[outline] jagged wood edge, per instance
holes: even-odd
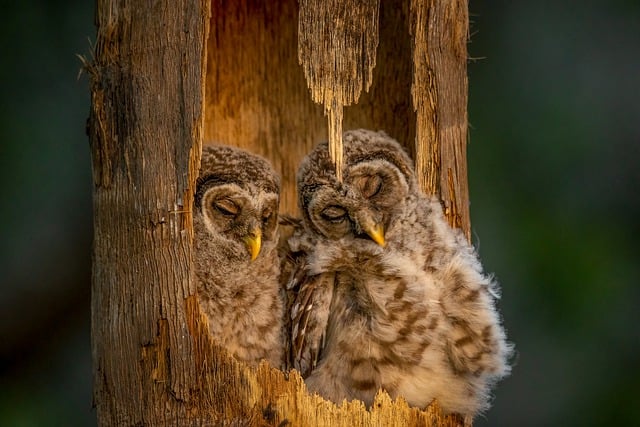
[[[443,415],[436,402],[423,410],[411,407],[401,398],[393,400],[386,392],[379,392],[370,410],[360,401],[344,401],[339,406],[315,394],[309,394],[302,378],[295,370],[284,372],[269,366],[266,361],[254,368],[237,361],[222,348],[215,344],[208,333],[207,319],[199,312],[197,298],[191,297],[186,300],[186,309],[190,332],[194,340],[194,348],[198,374],[202,376],[201,389],[193,391],[200,393],[200,398],[192,400],[198,405],[190,408],[196,419],[210,420],[214,419],[222,423],[234,423],[271,426],[286,423],[295,426],[354,426],[359,427],[428,425],[450,427],[465,426],[464,419],[455,415]]]

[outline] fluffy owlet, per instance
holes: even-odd
[[[281,288],[279,284],[279,264],[277,250],[278,235],[279,177],[265,159],[233,147],[221,146],[204,146],[194,205],[194,221],[195,273],[200,306],[208,318],[210,332],[214,338],[238,359],[254,364],[265,358],[275,367],[281,367],[283,358],[282,321],[283,309]]]
[[[358,398],[370,406],[380,387],[393,397],[402,396],[411,406],[424,407],[436,399],[445,412],[473,416],[488,407],[490,387],[509,372],[508,358],[511,352],[495,306],[499,288],[491,277],[484,274],[476,252],[461,232],[448,226],[438,201],[421,193],[418,189],[411,160],[398,143],[382,132],[358,130],[344,133],[344,157],[343,184],[337,182],[326,143],[320,144],[302,161],[297,178],[302,224],[289,240],[290,258],[294,262],[287,287],[296,295],[290,308],[292,365],[302,372],[309,390],[336,402]]]

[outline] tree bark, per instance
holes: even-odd
[[[94,398],[99,425],[150,425],[175,424],[189,415],[185,403],[191,400],[196,374],[194,359],[194,338],[187,329],[187,302],[196,294],[191,278],[192,232],[191,206],[200,159],[202,137],[204,65],[209,6],[207,2],[175,0],[129,2],[122,0],[98,0],[96,13],[97,33],[94,62],[90,70],[92,102],[89,127],[93,165],[94,237],[92,293],[92,345],[94,369]]]
[[[317,142],[328,139],[323,107],[313,102],[298,57],[298,1],[143,0],[133,5],[125,0],[97,0],[97,38],[93,63],[89,65],[92,103],[89,123],[94,185],[94,231],[92,301],[92,345],[94,369],[94,398],[99,425],[281,425],[373,426],[378,425],[461,425],[461,420],[453,416],[443,417],[435,404],[422,411],[380,394],[370,411],[357,401],[338,406],[306,393],[302,379],[295,372],[283,373],[265,365],[251,369],[235,361],[211,341],[204,317],[200,314],[192,278],[192,202],[203,140],[239,146],[269,158],[283,177],[281,212],[296,213],[295,173],[300,160]],[[344,127],[382,129],[399,140],[415,158],[423,190],[441,196],[452,223],[468,231],[468,192],[466,188],[466,2],[404,0],[379,3],[379,43],[369,91],[344,111]]]

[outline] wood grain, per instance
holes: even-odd
[[[209,3],[175,0],[130,2],[122,0],[98,0],[96,8],[97,37],[93,61],[90,67],[92,101],[89,124],[93,172],[94,233],[92,291],[92,346],[94,370],[94,398],[99,425],[155,425],[182,419],[186,414],[182,401],[189,400],[195,373],[192,340],[186,330],[186,318],[183,301],[196,291],[190,278],[192,237],[191,208],[195,178],[199,169],[203,122],[205,40],[207,32]]]

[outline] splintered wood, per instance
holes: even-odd
[[[416,174],[421,188],[425,193],[439,196],[444,207],[445,214],[451,226],[461,228],[470,240],[470,220],[468,202],[469,198],[467,176],[466,146],[467,142],[467,46],[469,21],[467,0],[434,0],[430,1],[410,0],[410,31],[412,38],[413,66],[412,99],[416,117],[416,131],[415,148]]]
[[[339,404],[335,404],[307,391],[304,381],[295,369],[286,373],[270,367],[265,360],[257,366],[248,366],[229,355],[225,349],[216,344],[208,333],[207,317],[200,312],[198,299],[194,296],[184,300],[190,334],[194,340],[193,348],[198,381],[194,381],[194,393],[201,393],[200,399],[190,402],[190,417],[183,420],[179,425],[189,425],[294,426],[339,427],[373,427],[377,426],[402,427],[432,426],[436,427],[470,427],[470,420],[466,420],[461,416],[453,414],[444,415],[436,402],[423,409],[410,407],[403,398],[392,399],[386,392],[379,391],[369,409],[359,400],[344,401]]]
[[[371,84],[378,40],[378,26],[379,0],[356,2],[347,2],[340,0],[300,0],[299,6],[298,37],[298,58],[303,67],[306,80],[314,102],[323,104],[328,121],[329,137],[329,150],[336,169],[337,180],[342,182],[342,129],[343,107],[357,102],[363,88],[367,91]]]

